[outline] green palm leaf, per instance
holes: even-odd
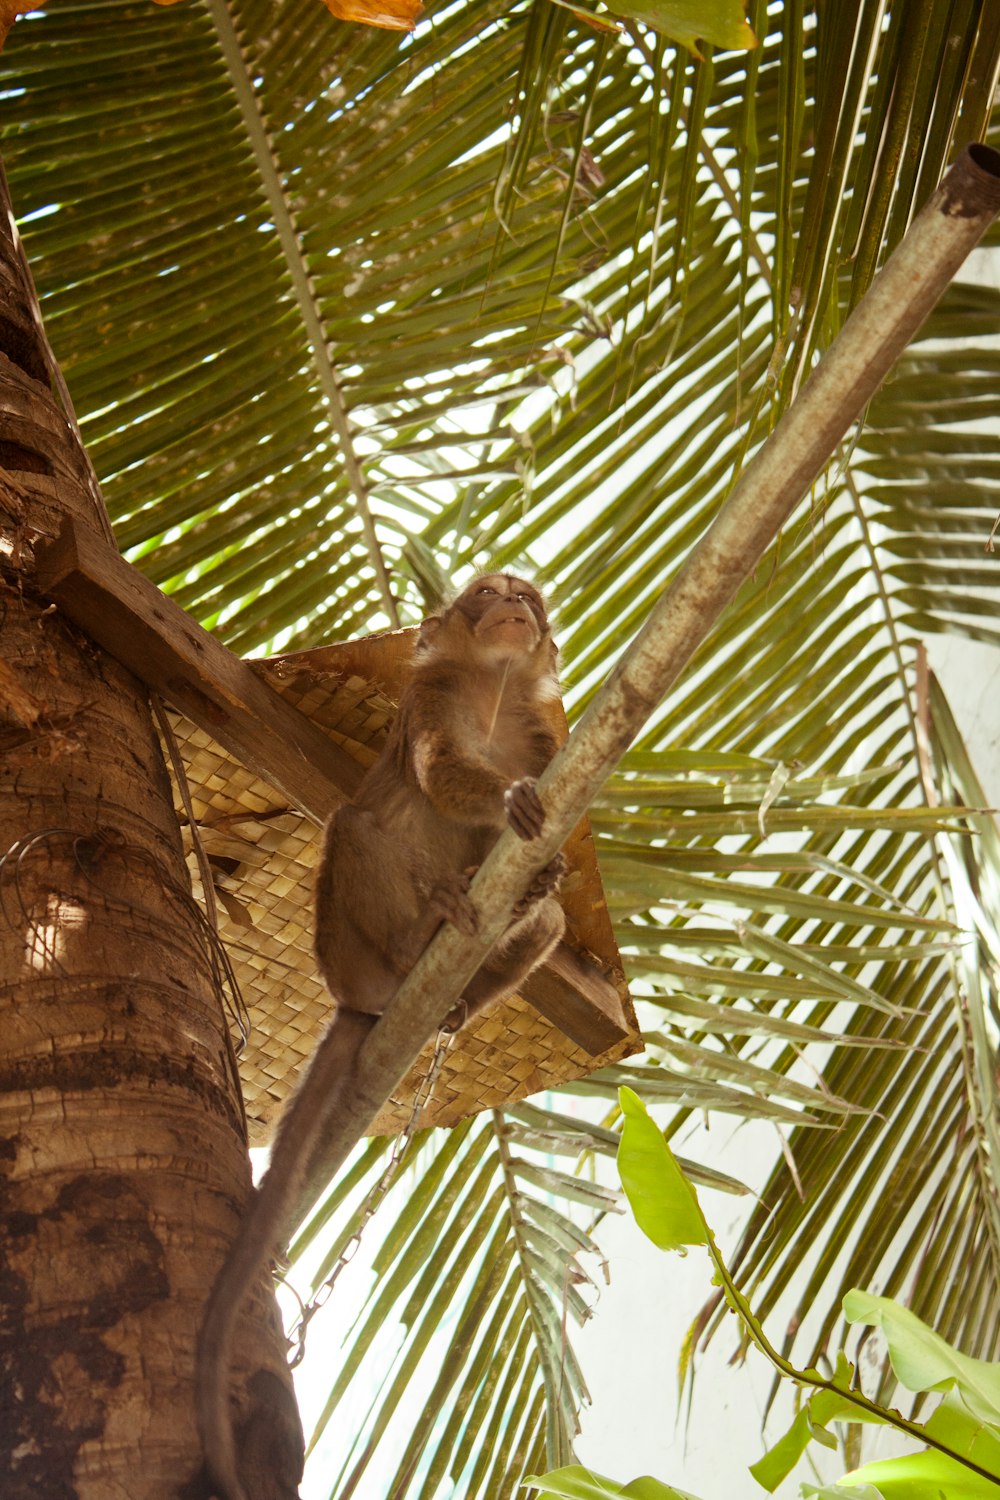
[[[567,1174],[553,1164],[552,1152],[576,1157],[582,1147],[611,1156],[618,1142],[614,1133],[531,1106],[506,1114],[495,1113],[457,1127],[442,1140],[438,1131],[413,1144],[395,1192],[401,1201],[373,1259],[373,1288],[350,1333],[347,1350],[316,1427],[312,1443],[318,1444],[356,1382],[373,1381],[372,1350],[383,1382],[379,1400],[350,1443],[341,1439],[342,1467],[330,1490],[344,1498],[363,1489],[366,1466],[381,1441],[398,1457],[389,1492],[433,1495],[446,1477],[463,1486],[475,1476],[476,1493],[503,1493],[499,1486],[511,1459],[511,1439],[523,1423],[543,1434],[548,1456],[568,1456],[585,1387],[566,1339],[564,1319],[577,1323],[589,1315],[589,1275],[584,1258],[600,1254],[581,1221],[616,1206],[616,1192],[586,1177]],[[330,1273],[358,1220],[348,1223],[316,1274],[319,1283]],[[423,1375],[422,1415],[415,1417],[409,1389],[418,1371],[437,1370],[436,1380]],[[382,1348],[386,1328],[399,1329],[387,1371]],[[534,1406],[543,1389],[545,1420]]]
[[[584,705],[959,145],[984,134],[1000,66],[996,7],[866,0],[854,6],[750,5],[758,49],[689,56],[634,19],[617,40],[549,1],[436,5],[410,38],[337,25],[321,7],[213,0],[165,10],[140,0],[63,1],[19,20],[3,55],[4,152],[45,314],[123,548],[151,577],[240,652],[296,647],[413,618],[457,575],[484,562],[534,568],[556,601],[570,714]],[[667,1111],[672,1134],[691,1110],[712,1108],[776,1119],[790,1130],[790,1151],[747,1221],[740,1270],[762,1314],[814,1307],[811,1350],[833,1337],[841,1285],[878,1283],[971,1353],[994,1353],[998,1337],[995,1113],[990,1055],[997,975],[996,838],[942,695],[916,693],[915,642],[947,630],[995,643],[993,558],[984,551],[995,507],[998,293],[966,279],[953,287],[817,490],[740,594],[594,810],[595,836],[616,927],[650,1035],[646,1059],[577,1086],[601,1110],[623,1078]],[[601,1154],[610,1131],[551,1111],[513,1111],[422,1142],[382,1211],[377,1279],[319,1423],[325,1445],[351,1392],[377,1390],[358,1435],[322,1451],[346,1494],[389,1466],[400,1494],[510,1495],[520,1474],[567,1462],[583,1383],[563,1327],[586,1311],[574,1280],[602,1189],[550,1163],[557,1148]],[[303,1234],[333,1266],[355,1223],[352,1193],[377,1168],[372,1146]],[[372,1377],[376,1328],[390,1315],[401,1327],[399,1346]],[[406,1391],[432,1389],[426,1419],[406,1417]],[[920,772],[924,721],[932,736],[933,782]],[[822,1076],[801,1065],[821,1047]]]

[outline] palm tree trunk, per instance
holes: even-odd
[[[68,512],[81,524],[107,527],[78,438],[49,390],[48,356],[22,254],[9,232],[0,206],[0,776],[0,1490],[7,1500],[206,1498],[193,1407],[194,1349],[203,1302],[248,1199],[250,1175],[238,1085],[210,931],[192,900],[171,792],[143,686],[60,615],[33,586],[32,547]],[[259,1285],[241,1327],[234,1364],[246,1489],[256,1500],[295,1496],[303,1449],[269,1277]]]

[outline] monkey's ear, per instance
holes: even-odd
[[[561,698],[561,690],[558,677],[559,653],[555,642],[550,635],[543,646],[546,668],[539,682],[539,690],[541,698],[554,700]]]
[[[428,655],[433,649],[436,638],[444,622],[441,615],[432,615],[425,619],[419,627],[419,633],[415,649],[415,656]]]

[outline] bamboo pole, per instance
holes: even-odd
[[[963,151],[762,449],[745,468],[721,509],[537,785],[547,820],[540,838],[524,843],[510,831],[500,837],[469,891],[481,918],[475,939],[445,925],[423,954],[361,1045],[353,1073],[341,1077],[321,1043],[280,1124],[274,1156],[208,1299],[199,1355],[199,1406],[208,1460],[231,1500],[240,1495],[225,1393],[231,1335],[241,1298],[274,1250],[255,1226],[283,1226],[276,1238],[285,1238],[333,1176],[414,1061],[510,920],[511,910],[533,876],[554,855],[654,710],[819,474],[1000,209],[1000,152],[972,144]],[[306,1171],[300,1157],[314,1141]]]
[[[771,435],[742,473],[717,517],[695,547],[537,785],[547,818],[541,837],[526,844],[509,831],[500,837],[469,891],[480,916],[475,939],[446,924],[428,947],[361,1045],[349,1077],[335,1077],[321,1043],[281,1121],[274,1156],[275,1168],[266,1174],[210,1297],[203,1327],[199,1389],[205,1397],[226,1384],[229,1339],[238,1309],[233,1293],[251,1282],[275,1247],[255,1226],[282,1223],[281,1239],[300,1221],[423,1048],[509,921],[512,909],[534,875],[552,858],[663,697],[821,471],[1000,209],[1000,153],[977,143],[964,149]],[[234,1461],[231,1437],[214,1431],[207,1442],[222,1453],[218,1474]],[[308,1170],[294,1157],[308,1151]],[[234,1483],[229,1500],[241,1494]]]
[[[400,988],[360,1052],[356,1072],[328,1115],[330,1125],[290,1219],[300,1218],[407,1071],[507,923],[513,905],[536,872],[554,855],[639,732],[816,478],[1000,210],[1000,151],[976,143],[965,147],[767,441],[743,471],[718,516],[695,547],[537,785],[547,816],[542,837],[528,844],[505,832],[481,868],[470,891],[480,915],[480,935],[471,940],[447,926],[437,935]]]

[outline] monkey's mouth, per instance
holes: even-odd
[[[512,625],[521,626],[529,629],[531,623],[525,615],[521,614],[511,614],[499,619],[489,622],[486,628],[490,630]]]

